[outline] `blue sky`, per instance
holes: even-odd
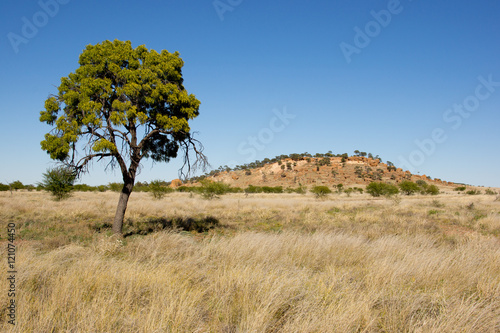
[[[57,89],[61,78],[76,70],[79,56],[86,45],[114,39],[125,40],[157,50],[179,51],[185,63],[183,70],[186,89],[201,101],[200,114],[192,123],[192,130],[196,131],[212,166],[241,164],[282,154],[328,152],[352,154],[354,150],[370,152],[414,172],[456,182],[500,187],[499,165],[500,121],[500,2],[488,0],[470,1],[435,1],[413,0],[368,1],[354,0],[332,1],[248,1],[244,0],[84,1],[72,0],[10,1],[0,4],[2,75],[0,94],[0,139],[3,155],[0,165],[0,182],[5,183],[20,179],[24,184],[40,182],[42,173],[54,164],[40,146],[40,142],[51,127],[37,120],[46,98]],[[153,165],[146,160],[137,181],[177,178],[180,161]],[[119,171],[104,171],[105,164],[96,163],[80,182],[95,185],[122,180]]]

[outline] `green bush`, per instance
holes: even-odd
[[[286,189],[286,193],[292,193],[305,194],[307,191],[306,187],[302,186],[297,187],[299,188],[288,188]]]
[[[69,197],[74,188],[73,184],[76,178],[76,175],[72,169],[63,166],[58,168],[48,169],[43,175],[43,179],[40,184],[55,197],[56,200],[61,200]]]
[[[78,184],[74,185],[74,190],[77,191],[83,192],[96,191],[97,189],[96,187],[90,186],[86,184]]]
[[[7,185],[0,183],[0,191],[8,191],[10,190],[10,186],[8,185]]]
[[[332,192],[327,186],[315,186],[309,191],[314,194],[315,194],[317,198],[321,198],[325,197]]]
[[[20,189],[24,189],[25,187],[21,181],[17,180],[18,181],[15,181],[9,184],[9,185],[12,190],[16,190],[16,191]]]
[[[199,190],[203,198],[208,199],[212,199],[219,198],[219,195],[222,195],[228,192],[229,192],[229,185],[225,184],[221,182],[215,182],[208,180],[203,180],[200,182],[202,185]]]
[[[381,182],[372,182],[366,186],[366,192],[373,196],[374,197],[385,196],[389,197],[393,195],[395,195],[399,193],[399,189],[394,185]]]
[[[117,192],[121,192],[123,187],[123,183],[119,183],[113,182],[115,183],[110,183],[108,184],[108,188],[112,191]]]
[[[498,194],[498,193],[488,188],[488,189],[485,190],[485,194],[490,195],[494,195]]]
[[[400,191],[406,195],[411,195],[415,193],[420,191],[420,187],[416,183],[409,181],[404,181],[399,184],[399,188],[402,190]]]
[[[344,190],[344,194],[345,192],[347,196],[350,197],[350,196],[354,191],[354,189],[352,188],[348,188]]]
[[[262,192],[265,193],[283,193],[283,189],[282,186],[271,187],[267,186],[263,186],[262,188]]]
[[[159,180],[154,180],[149,183],[148,190],[150,192],[154,199],[160,200],[161,199],[167,194],[173,192],[174,190],[166,185],[166,182]]]
[[[476,195],[481,194],[481,191],[479,190],[469,190],[465,192],[468,195]]]
[[[437,186],[435,185],[432,185],[428,186],[425,190],[425,192],[426,194],[435,195],[439,194],[439,190]]]
[[[466,190],[466,186],[459,186],[455,188],[454,187],[454,191],[464,191]]]
[[[424,180],[420,179],[416,181],[416,184],[423,189],[425,189],[429,186],[428,185]]]
[[[182,186],[178,186],[176,190],[179,192],[191,192],[189,193],[195,192],[199,192],[199,188],[195,187]]]
[[[99,185],[97,188],[98,191],[100,192],[104,192],[108,190],[108,187],[105,185]]]

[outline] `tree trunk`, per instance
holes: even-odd
[[[129,198],[134,186],[134,179],[129,179],[124,182],[124,185],[120,194],[119,200],[116,211],[112,228],[112,231],[116,234],[122,235],[122,230],[124,218]]]

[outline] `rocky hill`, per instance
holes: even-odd
[[[429,184],[440,186],[454,186],[454,183],[431,178],[424,175],[414,175],[409,172],[381,162],[377,159],[357,156],[349,157],[301,157],[297,159],[286,158],[276,162],[266,164],[260,167],[225,171],[213,172],[208,178],[214,181],[220,181],[235,187],[245,188],[249,185],[262,186],[277,186],[290,187],[324,185],[331,187],[340,184],[347,186],[360,186],[366,185],[373,181],[381,181],[396,184],[404,180],[410,180],[414,182],[418,180],[423,180]]]

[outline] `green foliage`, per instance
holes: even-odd
[[[40,184],[48,191],[54,196],[55,200],[61,200],[69,197],[73,187],[76,176],[74,170],[62,166],[51,169],[49,169],[42,175],[43,179]]]
[[[200,188],[200,193],[204,199],[212,199],[219,198],[219,196],[229,192],[229,185],[225,184],[221,182],[215,182],[208,180],[202,180],[200,183],[202,184]]]
[[[0,191],[8,191],[10,190],[10,186],[8,185],[7,185],[0,183]]]
[[[108,187],[105,185],[99,185],[97,188],[99,192],[104,192],[108,190]]]
[[[344,191],[345,195],[346,194],[349,198],[350,196],[354,191],[354,189],[352,188],[346,188]]]
[[[420,179],[415,182],[415,183],[420,187],[423,189],[425,189],[429,186],[428,185],[424,180]]]
[[[97,191],[97,187],[90,186],[86,184],[78,184],[74,185],[74,191],[82,192]]]
[[[366,192],[373,196],[374,197],[385,196],[389,197],[393,195],[395,195],[399,193],[399,189],[394,185],[381,182],[372,182],[366,186]]]
[[[315,186],[309,191],[312,193],[318,198],[323,198],[325,197],[332,192],[329,187],[325,186]]]
[[[400,188],[402,193],[406,195],[411,195],[415,193],[420,191],[420,187],[416,183],[409,181],[404,181],[399,184],[399,188]]]
[[[476,195],[481,194],[481,191],[479,190],[469,190],[465,192],[468,195]]]
[[[426,194],[435,195],[439,194],[439,190],[437,186],[435,185],[432,185],[428,186],[425,190],[425,192]]]
[[[326,157],[324,157],[318,161],[317,164],[320,166],[330,165],[331,163],[330,158]]]
[[[307,188],[301,185],[299,187],[295,188],[288,188],[287,187],[286,192],[289,193],[306,194],[307,190]]]
[[[123,183],[119,183],[113,182],[114,183],[109,183],[107,187],[112,191],[115,192],[121,192],[123,187]]]
[[[488,189],[485,190],[485,194],[490,195],[494,195],[498,194],[498,193],[488,188]]]
[[[61,79],[58,94],[47,99],[45,103],[45,110],[40,113],[40,121],[56,126],[53,132],[46,134],[41,146],[53,159],[64,160],[69,157],[74,144],[82,137],[90,138],[88,148],[83,155],[90,158],[111,157],[119,160],[121,142],[117,137],[118,129],[134,129],[127,131],[128,140],[124,141],[129,147],[137,150],[138,156],[150,158],[156,161],[167,161],[172,157],[176,157],[179,146],[177,142],[186,140],[190,128],[187,122],[197,116],[200,103],[195,97],[184,89],[181,69],[184,64],[178,52],[170,53],[164,50],[159,53],[142,45],[134,49],[129,41],[124,42],[116,40],[87,46],[79,58],[80,67],[73,73]],[[142,139],[136,137],[138,126],[147,126],[149,134]],[[81,163],[89,162],[82,158]]]
[[[21,181],[17,180],[13,182],[9,184],[9,185],[12,190],[16,190],[16,191],[20,189],[24,189],[25,187]]]
[[[179,192],[189,192],[191,193],[196,192],[200,192],[199,188],[195,187],[181,186],[179,186],[176,190]]]
[[[154,180],[149,183],[149,191],[153,197],[154,198],[158,200],[162,199],[165,195],[174,191],[172,188],[168,187],[167,183],[163,181],[159,180]]]
[[[244,191],[246,193],[283,193],[283,189],[282,186],[278,186],[274,187],[264,186],[260,187],[260,186],[249,185]]]
[[[454,190],[455,191],[464,191],[466,190],[466,186],[457,186],[459,187],[455,187]]]

